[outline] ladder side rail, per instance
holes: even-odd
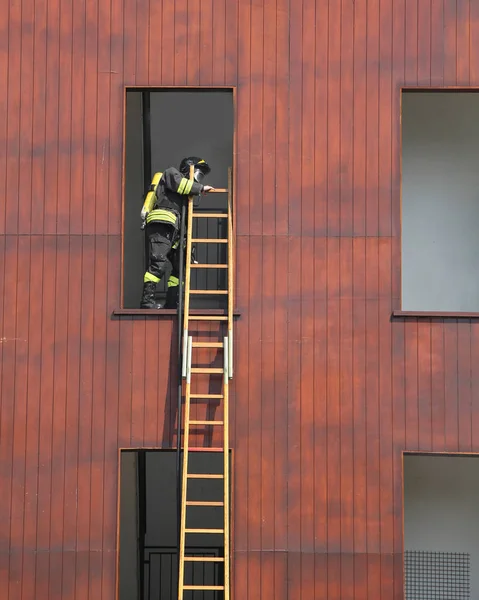
[[[184,257],[185,249],[182,241],[185,235],[186,205],[183,202],[180,229],[180,239],[181,241],[179,249],[180,260],[179,265],[179,286],[177,320],[178,350],[177,389],[177,421],[178,425],[177,430],[176,474],[177,490],[177,544],[179,549],[181,542],[181,532],[180,528],[181,518],[181,495],[182,491],[181,484],[181,470],[182,464],[181,449],[182,439],[181,430],[182,414],[183,394],[182,363],[184,352],[182,337],[183,299],[184,286],[183,282],[184,274]]]
[[[233,322],[234,300],[234,283],[233,279],[234,275],[234,249],[233,230],[232,191],[232,170],[230,166],[228,170],[228,205],[227,209],[228,215],[227,223],[228,231],[227,235],[228,243],[227,247],[228,255],[228,335],[228,376],[231,380],[233,376]]]
[[[191,264],[193,221],[193,196],[189,196],[188,199],[186,245],[186,256],[185,281],[184,304],[183,346],[183,357],[182,376],[186,378],[186,359],[187,343],[189,323],[190,298],[191,280]],[[190,165],[190,180],[194,179],[194,166]]]
[[[192,338],[190,337],[187,344],[187,375],[185,389],[184,434],[183,463],[182,479],[181,502],[180,546],[179,559],[178,599],[183,600],[184,588],[185,544],[186,546],[186,508],[187,492],[188,458],[190,420],[190,408],[191,404],[190,400],[191,388],[191,358]]]
[[[181,493],[180,524],[180,536],[178,582],[178,600],[183,600],[184,592],[184,569],[185,565],[186,525],[187,472],[188,468],[189,427],[190,413],[191,373],[191,354],[192,342],[188,337],[190,294],[191,263],[193,208],[193,195],[188,197],[186,241],[184,306],[183,347],[183,357],[182,376],[186,377],[185,396],[184,434],[183,461]],[[191,165],[189,175],[191,181],[194,177],[194,165]],[[181,430],[181,423],[178,419],[178,436],[180,436]],[[179,242],[182,246],[184,242],[182,238]]]
[[[224,522],[223,528],[224,530],[224,600],[229,600],[230,596],[230,515],[229,488],[229,366],[228,337],[224,337],[224,364],[223,387],[223,401],[224,413],[223,417],[224,429],[224,450],[223,455],[224,489],[223,508]]]

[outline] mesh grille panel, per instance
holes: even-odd
[[[470,556],[466,553],[429,552],[424,551],[405,551],[405,600],[470,600]]]

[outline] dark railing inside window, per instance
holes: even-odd
[[[176,548],[168,547],[145,547],[144,552],[143,574],[144,578],[144,600],[177,600],[178,568],[178,553]],[[191,562],[185,564],[185,581],[193,585],[223,585],[224,577],[222,562]],[[203,590],[205,591],[185,592],[185,600],[222,600],[222,591],[212,590]],[[186,555],[208,557],[222,557],[223,548],[186,548]]]

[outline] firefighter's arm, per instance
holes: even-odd
[[[193,180],[183,177],[181,173],[175,168],[169,168],[164,173],[163,177],[167,188],[179,194],[188,196],[189,195],[197,195],[203,192],[203,185]]]

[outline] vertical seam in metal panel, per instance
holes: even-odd
[[[354,238],[355,230],[354,207],[355,171],[355,135],[354,128],[357,116],[355,102],[353,102],[352,111],[351,154],[351,167],[352,171],[351,178],[352,189],[351,196],[351,233],[352,237],[351,244],[351,257],[353,272],[351,284],[352,295],[351,316],[351,323],[352,327],[351,336],[351,357],[352,365],[351,374],[353,379],[351,387],[351,397],[352,413],[351,418],[353,425],[353,430],[351,436],[351,446],[353,455],[352,462],[352,470],[351,475],[353,499],[351,507],[351,521],[352,533],[351,546],[354,557],[356,548],[355,505],[354,498],[356,498],[356,482],[354,464],[355,436],[354,420],[355,416],[355,402],[356,398],[355,394],[354,375],[355,370],[356,326],[354,318],[355,312],[354,308],[356,300],[354,281],[354,259],[355,249]],[[352,96],[356,97],[355,89],[356,73],[355,48],[356,32],[356,6],[353,2],[352,15],[352,43],[353,47],[352,56]],[[353,560],[352,575],[353,588],[355,589],[355,560]]]
[[[92,497],[95,492],[92,485],[93,461],[94,416],[94,411],[93,407],[94,401],[94,376],[95,354],[95,306],[96,284],[96,276],[97,266],[95,258],[96,256],[96,235],[89,235],[93,249],[93,258],[92,281],[91,289],[92,289],[90,309],[91,311],[91,335],[89,344],[91,348],[89,371],[89,392],[90,396],[89,419],[89,453],[90,457],[89,472],[88,524],[88,591],[87,598],[90,598],[90,593],[92,586],[91,579],[92,565],[91,567],[92,559]],[[95,135],[97,131],[96,126],[96,116],[95,119]]]
[[[71,119],[68,132],[69,136],[69,145],[68,152],[69,156],[68,167],[68,180],[71,187],[72,175],[72,159],[73,153],[72,146],[73,132],[72,134],[73,126],[73,77],[71,77],[70,86],[70,98],[69,107]],[[73,58],[74,54],[73,45],[73,27],[74,17],[73,2],[72,2],[70,30],[71,47],[70,64],[70,73],[73,74]],[[71,235],[72,216],[71,211],[71,206],[70,204],[68,214],[68,234]],[[71,241],[69,245],[69,251],[71,248]],[[32,190],[33,188],[33,180],[32,182]],[[32,158],[33,156],[33,149],[32,151]],[[33,119],[32,124],[33,126]]]
[[[5,69],[5,81],[8,87],[10,76],[10,63],[9,59],[10,53],[10,28],[11,24],[10,17],[10,10],[12,5],[9,1],[7,11],[7,21],[8,25],[6,28],[7,36],[5,42],[7,50],[7,55],[5,61],[6,68]],[[9,99],[8,88],[5,92],[5,138],[4,143],[5,152],[4,156],[7,157],[9,148],[8,139],[8,117],[10,105],[10,97]],[[7,207],[7,203],[4,201],[3,216],[3,224],[4,232],[6,232]],[[3,188],[3,195],[6,199],[7,185],[7,172],[5,176]],[[1,408],[2,404],[0,398],[0,416],[1,414]],[[5,160],[5,172],[7,169],[7,163]],[[32,120],[32,133],[33,131],[33,118]],[[35,40],[33,35],[33,45]],[[5,274],[5,264],[4,266],[4,276]]]
[[[10,454],[11,458],[9,468],[10,483],[9,488],[9,511],[8,516],[10,520],[9,527],[9,534],[8,545],[9,551],[8,568],[9,574],[11,571],[12,559],[13,555],[12,546],[12,513],[14,489],[14,482],[13,478],[14,466],[14,453],[15,431],[15,407],[12,405],[11,414],[11,427],[12,431],[11,438],[11,450]],[[17,322],[17,311],[16,309],[18,300],[17,295],[17,289],[15,286],[15,300],[13,304],[15,307],[13,319],[14,324],[12,328],[14,338],[16,338]],[[16,367],[16,362],[14,357],[14,363],[12,371],[8,376],[12,382],[12,395],[15,399],[16,385],[15,377]],[[16,268],[17,274],[19,269],[18,262],[18,235],[14,236],[10,236],[10,239],[15,240],[16,250],[15,254],[16,260]],[[11,350],[11,354],[16,353],[16,340],[14,339],[12,344],[15,350]],[[6,272],[7,253],[5,251],[5,270]],[[5,302],[4,304],[4,322],[5,324]],[[7,238],[5,235],[5,246],[7,246]],[[8,585],[8,595],[10,590],[10,585]],[[0,413],[0,420],[3,414]]]
[[[312,273],[312,316],[313,320],[312,337],[312,361],[313,367],[311,388],[312,396],[312,417],[313,421],[312,438],[313,447],[312,460],[312,478],[313,506],[314,508],[314,495],[316,488],[317,481],[316,472],[316,454],[315,450],[316,444],[316,395],[317,379],[315,365],[316,367],[316,329],[315,325],[316,321],[316,270],[314,257],[316,256],[316,236],[314,232],[312,242],[313,250]],[[312,157],[313,173],[313,184],[314,188],[313,199],[313,233],[316,222],[316,187],[317,183],[316,156],[316,122],[317,100],[317,53],[316,34],[314,37],[314,51],[313,71],[315,75],[313,85],[313,153]],[[313,589],[313,596],[317,598],[316,587],[316,575],[315,560],[317,555],[316,550],[316,527],[318,511],[313,508],[312,521],[313,537]],[[314,2],[314,21],[315,27],[317,20],[317,2]]]
[[[468,15],[467,19],[468,27],[468,84],[471,85],[471,13],[470,15],[471,7],[471,0],[469,0],[468,7]]]
[[[58,7],[57,35],[58,43],[58,53],[57,57],[58,63],[57,86],[58,98],[58,110],[56,118],[56,132],[57,136],[56,149],[56,166],[57,170],[56,177],[56,197],[55,212],[56,216],[55,223],[55,233],[59,234],[58,225],[58,219],[60,199],[60,181],[59,183],[60,175],[60,134],[61,136],[60,127],[60,105],[59,101],[61,92],[60,64],[61,52],[60,25],[61,21],[61,2],[59,2]]]
[[[298,442],[299,450],[299,504],[300,508],[299,519],[299,548],[300,554],[299,563],[300,575],[299,579],[300,583],[300,600],[303,600],[302,587],[302,577],[304,560],[303,551],[303,485],[302,481],[303,473],[302,465],[303,457],[303,439],[302,420],[304,412],[303,375],[304,350],[303,343],[303,304],[304,300],[303,271],[304,266],[303,253],[308,244],[303,244],[304,184],[304,146],[302,132],[302,127],[304,120],[304,87],[305,83],[304,68],[304,32],[303,28],[304,22],[304,8],[305,0],[301,0],[301,11],[298,11],[300,20],[299,22],[301,34],[301,43],[298,49],[300,55],[301,69],[300,102],[299,101],[300,115],[300,127],[301,135],[299,147],[300,153],[300,167],[301,171],[300,178],[301,185],[299,201],[300,201],[299,212],[299,238],[298,242],[299,248],[299,274],[300,278],[299,285],[300,292],[298,300],[299,306],[299,365],[299,399],[298,430],[299,438]]]
[[[138,14],[139,4],[136,0],[136,2],[132,2],[132,6],[135,6],[135,23],[134,32],[135,38],[134,42],[135,54],[135,70],[134,79],[135,85],[143,84],[143,81],[138,82],[138,77],[139,67],[138,63],[141,58],[140,53],[138,47],[138,37],[139,39],[138,30]]]
[[[326,268],[327,272],[326,279],[326,325],[325,329],[326,335],[326,370],[325,392],[326,406],[329,398],[328,356],[329,354],[329,252],[330,248],[328,235],[329,225],[329,153],[327,150],[326,155],[326,225],[325,229],[326,239]],[[326,539],[326,554],[329,550],[329,490],[328,486],[329,476],[329,450],[328,437],[326,434],[325,447],[325,465],[326,471],[325,475],[326,489],[325,497],[326,499],[325,507]],[[329,90],[330,69],[330,46],[329,23],[329,0],[328,1],[326,15],[328,36],[327,43],[327,72],[326,76],[327,86]],[[329,95],[326,91],[326,113],[327,117],[326,122],[326,148],[328,151],[329,137]],[[327,567],[325,576],[326,582],[326,591],[329,586],[329,570]],[[326,409],[326,431],[329,431],[329,425],[328,412]]]
[[[442,363],[444,367],[442,371],[442,383],[444,391],[443,410],[444,410],[443,437],[442,443],[444,448],[446,446],[447,438],[446,417],[447,413],[446,408],[446,401],[447,403],[446,394],[446,332],[445,321],[443,318],[441,322],[442,336],[442,349]],[[405,425],[406,428],[406,422]]]
[[[150,86],[150,65],[151,67],[150,60],[150,27],[147,27],[147,31],[146,33],[147,37],[146,50],[147,56],[146,54],[147,68],[146,74],[147,78],[147,85]],[[151,2],[152,1],[148,0],[148,7],[147,11],[148,17],[148,23],[152,23],[151,10]]]
[[[258,323],[258,329],[260,333],[261,341],[260,350],[260,376],[259,395],[258,402],[260,403],[259,416],[260,426],[259,443],[261,462],[262,466],[264,460],[263,425],[263,404],[264,360],[264,352],[265,348],[263,334],[264,294],[264,271],[265,239],[260,233],[259,237],[261,250],[260,266],[261,264],[261,275],[260,279],[261,283],[260,310],[260,323]],[[264,164],[264,130],[265,80],[265,12],[264,3],[261,4],[261,30],[262,34],[261,55],[262,62],[261,63],[262,72],[261,83],[261,104],[260,108],[261,128],[261,204],[261,222],[263,225],[264,219],[264,175],[265,171]],[[261,489],[260,512],[261,523],[264,523],[264,483],[263,470],[261,467]],[[263,557],[264,543],[264,527],[260,525],[259,532],[259,538],[260,556]],[[260,594],[263,588],[263,582],[265,578],[260,568]],[[251,233],[251,223],[250,225],[250,235]],[[263,227],[260,232],[263,233]]]
[[[173,64],[173,85],[178,85],[176,73],[177,73],[176,53],[176,39],[177,35],[176,26],[176,10],[173,10],[173,38],[172,42]],[[186,55],[188,51],[188,35],[186,35],[185,45],[186,47]],[[187,5],[187,9],[186,14],[188,14],[188,0],[186,0]],[[187,71],[186,74],[186,79],[185,83],[187,84]],[[187,24],[188,27],[188,21]]]
[[[30,344],[28,344],[26,355],[25,386],[25,407],[26,415],[28,415],[29,384],[30,356]],[[27,480],[26,465],[27,461],[28,431],[27,427],[28,421],[27,417],[25,425],[25,445],[24,464],[23,489],[27,490]],[[25,553],[23,549],[21,574],[22,572],[21,594],[21,598],[23,598],[24,579]],[[22,537],[23,547],[25,548],[25,519],[26,512],[25,508],[26,500],[24,502],[24,511],[22,521]],[[27,322],[25,330],[29,339],[29,334],[31,322],[30,315],[30,310],[28,310],[28,315],[25,315]],[[29,237],[28,242],[30,275],[31,275],[32,262],[31,257],[31,237]],[[30,284],[31,276],[30,276],[28,286],[28,298],[30,298],[31,288]],[[0,418],[1,416],[1,401],[0,403]]]
[[[431,319],[428,324],[429,332],[429,378],[430,400],[430,446],[429,451],[433,452],[434,448],[434,438],[433,397],[433,331],[433,322]]]
[[[377,179],[376,183],[378,192],[377,191],[376,218],[377,226],[375,234],[376,236],[377,267],[376,290],[377,297],[376,308],[376,319],[378,352],[377,373],[377,384],[376,388],[377,398],[377,421],[378,443],[378,475],[377,488],[379,518],[381,519],[382,511],[382,496],[380,492],[381,486],[381,470],[383,462],[381,454],[381,405],[380,398],[382,378],[382,373],[381,364],[382,360],[381,353],[381,333],[380,318],[381,312],[380,308],[381,304],[380,291],[380,237],[382,233],[380,202],[381,195],[380,190],[381,179],[380,174],[380,155],[381,145],[378,141],[377,147],[376,166]],[[381,120],[380,116],[382,103],[381,90],[381,0],[378,0],[378,17],[377,52],[378,61],[377,70],[377,85],[378,107],[376,120],[378,140],[380,139],[381,131]],[[382,532],[381,523],[378,524],[378,551],[380,555],[382,554]],[[381,556],[379,564],[379,591],[382,592],[383,573]]]
[[[34,104],[32,101],[32,108],[31,129],[29,133],[30,140],[29,138],[30,145],[29,158],[30,170],[33,166],[33,159],[34,155],[33,146],[34,118],[33,120],[34,108]],[[31,215],[33,212],[32,201],[33,197],[33,178],[30,173],[30,185],[29,190],[24,191],[29,192],[30,214],[28,222],[28,233],[31,233],[32,227],[32,219]],[[34,62],[35,54],[34,50],[35,48],[34,22],[35,23],[34,17],[35,11],[34,5],[32,8],[32,39],[32,59]],[[34,94],[34,88],[35,78],[34,73],[32,73],[31,79],[32,93],[32,97]],[[8,115],[9,110],[8,99],[8,93],[6,94],[7,105],[5,114]],[[8,60],[7,63],[7,83],[8,81],[9,71]],[[11,3],[9,3],[9,12],[10,10]]]
[[[55,395],[56,388],[55,384],[57,368],[56,370],[55,350],[57,342],[57,327],[56,323],[57,305],[57,296],[54,292],[53,307],[53,326],[52,335],[53,339],[52,356],[52,391],[50,424],[51,428],[51,438],[49,444],[50,458],[53,462],[54,442],[54,435]],[[50,489],[49,498],[49,507],[50,525],[48,551],[49,559],[49,572],[48,576],[49,586],[49,592],[51,582],[50,573],[52,554],[51,540],[52,534],[51,530],[53,513],[53,493],[54,487],[53,483],[54,475],[53,463],[50,466],[50,480],[49,485]],[[55,257],[52,261],[53,273],[52,289],[56,292],[56,284],[58,268],[57,269],[58,251],[58,236],[54,236],[48,235],[53,244],[55,251]],[[44,253],[45,256],[45,248]]]
[[[66,364],[65,371],[65,383],[66,387],[65,408],[64,423],[65,439],[64,452],[63,475],[63,497],[65,500],[66,490],[66,483],[67,463],[66,459],[67,453],[67,427],[69,407],[69,403],[68,399],[69,395],[69,355],[68,348],[70,344],[69,335],[70,311],[70,269],[68,268],[65,277],[67,293],[66,302],[66,320],[65,341],[66,345],[65,354],[66,354],[65,359]],[[63,513],[62,530],[62,547],[65,549],[66,544],[65,539],[65,526],[67,510],[66,509],[67,503],[65,502],[65,508]],[[71,238],[69,235],[67,244],[68,252],[68,264],[70,261],[71,253]],[[63,566],[64,560],[62,560],[62,584],[61,588],[63,594]]]
[[[339,448],[338,462],[339,468],[339,494],[341,497],[342,487],[342,454],[343,434],[342,429],[343,421],[342,406],[343,380],[341,374],[343,359],[342,345],[343,323],[342,279],[342,253],[344,245],[342,235],[342,177],[341,170],[338,179],[338,213],[339,257],[339,269],[338,330],[338,362],[339,372],[337,376],[339,380],[338,386]],[[339,166],[342,162],[343,144],[343,129],[342,114],[343,92],[343,55],[342,51],[343,35],[343,2],[341,0],[339,8],[339,83],[338,132],[339,141],[338,146],[338,156]],[[342,573],[343,563],[342,559],[343,547],[343,525],[342,512],[340,509],[339,516],[339,565],[340,573]],[[343,586],[342,581],[340,577],[339,588],[341,596]]]
[[[40,513],[40,505],[39,500],[40,496],[39,491],[40,469],[40,456],[41,436],[40,427],[43,399],[43,386],[40,378],[39,392],[38,396],[39,400],[38,411],[39,418],[37,423],[38,429],[37,455],[38,459],[36,478],[37,479],[36,486],[37,495],[36,496],[36,538],[35,542],[36,550],[38,551],[39,540],[38,539],[38,528]],[[42,278],[41,290],[38,296],[41,300],[42,307],[41,314],[38,325],[40,334],[40,349],[39,370],[40,374],[42,373],[43,359],[44,307],[44,285],[45,263],[45,237],[42,236],[41,246]],[[36,565],[35,574],[36,575],[38,571],[37,569],[38,563],[36,558],[35,565]],[[36,576],[35,578],[35,587],[37,583]]]
[[[459,451],[460,445],[460,418],[459,414],[460,404],[460,390],[459,377],[460,373],[459,364],[459,319],[455,318],[455,345],[454,354],[456,358],[455,362],[456,368],[456,374],[455,378],[456,384],[456,437],[457,441],[455,445],[456,451]]]
[[[227,5],[226,0],[224,0],[224,21],[222,25],[225,31],[223,49],[223,53],[224,58],[223,63],[223,72],[221,81],[224,85],[234,83],[231,81],[227,81],[226,73],[227,69],[226,70],[227,56],[227,49],[226,51],[227,45],[226,40],[228,35],[227,26]],[[234,170],[234,157],[233,160],[233,164],[232,166]],[[233,147],[233,153],[237,150]],[[213,0],[212,1],[212,7],[214,4]],[[235,128],[235,124],[233,124],[233,128]],[[234,173],[235,178],[237,173]],[[232,100],[234,104],[234,97]],[[236,110],[233,108],[233,112]],[[233,590],[231,590],[232,595]],[[235,116],[232,117],[235,119]],[[214,50],[213,55],[214,57]],[[231,547],[230,550],[231,553]]]
[[[111,330],[110,326],[111,320],[106,317],[108,313],[109,295],[109,257],[110,241],[108,235],[105,238],[105,252],[106,260],[104,273],[105,283],[104,314],[106,318],[105,331],[105,346],[103,350],[105,374],[103,382],[103,411],[102,418],[103,422],[102,439],[102,448],[103,464],[101,484],[102,488],[101,519],[102,526],[101,539],[100,543],[102,553],[104,552],[105,544],[105,531],[106,527],[105,508],[106,487],[105,482],[105,475],[110,463],[106,449],[107,429],[106,422],[107,418],[108,388],[108,366]],[[104,557],[102,556],[101,572],[104,573]],[[101,590],[103,590],[104,577],[102,574]],[[103,595],[101,592],[100,600],[101,600]],[[116,593],[116,589],[112,592]]]
[[[110,218],[111,210],[110,193],[111,173],[113,170],[110,147],[111,143],[111,122],[112,104],[111,85],[112,63],[112,41],[113,35],[112,18],[112,0],[109,0],[109,25],[108,29],[109,33],[108,52],[108,68],[109,72],[108,79],[108,92],[107,96],[108,102],[108,117],[107,126],[108,152],[107,156],[108,174],[105,178],[106,190],[106,206],[107,216],[105,230],[108,236],[110,232]],[[117,198],[123,203],[123,190],[121,190]],[[121,171],[124,170],[122,157],[119,162]],[[122,98],[125,103],[125,92],[122,85]],[[123,253],[120,264],[120,269],[124,269],[123,260]],[[127,131],[122,131],[120,136],[123,142],[123,137]],[[109,296],[108,289],[108,282],[107,285],[107,309]],[[121,235],[123,238],[123,223],[121,229]],[[120,212],[123,212],[123,206],[121,206]],[[110,248],[108,243],[108,256]],[[120,179],[124,176],[122,172]],[[123,306],[122,302],[119,306]]]
[[[45,14],[44,19],[45,35],[44,42],[45,46],[44,53],[44,57],[45,79],[43,92],[44,110],[43,114],[41,115],[43,126],[43,148],[45,149],[43,154],[42,161],[43,168],[41,189],[42,195],[41,197],[43,202],[41,224],[42,222],[42,228],[41,233],[46,234],[45,230],[46,220],[45,216],[46,192],[46,164],[47,134],[46,125],[47,103],[47,87],[49,82],[48,63],[48,38],[46,33],[48,25],[48,0],[45,0]]]
[[[277,507],[276,486],[276,475],[278,462],[276,456],[277,443],[276,436],[276,420],[277,416],[276,407],[276,394],[277,390],[276,381],[276,353],[274,349],[276,346],[276,320],[273,316],[273,376],[273,393],[274,397],[273,408],[273,505],[273,514],[276,514]],[[273,254],[272,272],[273,280],[273,290],[276,290],[277,280],[276,266],[277,262],[277,242],[278,244],[277,229],[276,190],[275,188],[273,199],[274,213],[274,237],[272,238]],[[274,8],[275,12],[275,24],[274,55],[275,59],[274,74],[275,89],[279,92],[278,85],[278,3],[279,1],[275,0]],[[274,559],[273,570],[273,598],[279,597],[279,591],[276,586],[276,569],[277,561]],[[274,142],[272,147],[274,150],[275,164],[277,164],[277,143],[276,126],[274,132]],[[277,97],[275,94],[274,105],[275,124],[277,122],[278,114],[278,108]],[[277,297],[275,292],[273,298],[273,315],[276,315],[277,305]],[[274,548],[277,549],[276,534],[276,528],[273,524],[273,540]],[[276,171],[273,176],[276,180]]]
[[[253,164],[251,153],[251,139],[253,134],[252,129],[253,84],[252,71],[252,8],[253,4],[251,2],[249,9],[249,24],[248,28],[249,38],[249,50],[248,54],[249,62],[249,86],[248,84],[249,92],[248,119],[248,128],[249,132],[248,141],[248,226],[247,235],[251,236],[251,222],[252,218],[251,211],[251,199],[253,192],[251,184]],[[251,238],[250,239],[250,253],[251,251]],[[250,261],[250,274],[251,272],[251,259]]]
[[[419,449],[420,437],[419,412],[420,399],[419,398],[419,368],[418,370],[419,362],[419,319],[417,318],[414,320],[415,324],[415,339],[414,337],[415,345],[415,372],[416,396],[415,400],[416,408],[417,420],[416,425],[417,429],[416,434],[416,448]],[[457,329],[456,331],[456,343],[457,341]],[[457,369],[457,362],[456,364],[456,371]]]
[[[86,154],[85,141],[86,133],[85,128],[86,89],[86,85],[83,86],[82,103],[83,122],[81,130],[82,168],[83,166],[83,171],[81,181],[81,192],[82,190],[81,198],[84,199],[85,185],[85,162],[84,158]],[[84,20],[83,35],[83,78],[82,78],[84,85],[86,80],[86,49],[87,45],[86,34],[87,25],[86,4],[86,0],[85,1],[83,7],[84,12],[83,16]],[[80,202],[80,216],[79,220],[81,229],[80,230],[82,236],[84,232],[84,223],[83,219],[84,213],[84,203]],[[82,237],[82,266],[83,264],[83,244],[84,238]]]
[[[98,2],[96,8],[96,61],[95,59],[96,67],[96,94],[95,101],[96,99],[95,122],[95,163],[96,167],[92,174],[94,178],[94,202],[96,204],[104,200],[98,198],[99,177],[98,176],[98,142],[99,138],[98,133],[98,119],[100,99],[100,80],[99,57],[99,8],[100,2]],[[94,212],[94,216],[93,231],[96,236],[98,234],[97,211],[95,207]],[[96,241],[95,243],[95,257],[96,255]],[[100,0],[104,2],[106,0]]]
[[[429,0],[429,85],[433,84],[432,83],[432,65],[433,61],[432,48],[432,37],[433,33],[432,24],[433,23],[432,18],[432,4],[431,0]]]
[[[20,98],[18,110],[18,154],[17,185],[17,189],[20,193],[20,187],[21,175],[20,171],[21,159],[21,135],[22,113],[22,83],[23,79],[21,69],[22,63],[21,59],[23,50],[23,36],[20,34],[20,62],[19,93]],[[17,205],[16,212],[17,223],[16,226],[16,233],[19,233],[20,229],[20,212]],[[23,16],[22,3],[20,3],[20,22],[23,23]],[[7,85],[7,98],[8,96],[8,83]],[[6,227],[4,231],[7,231]]]
[[[458,71],[458,25],[457,4],[457,0],[456,0],[454,4],[455,10],[455,59],[456,57],[455,64],[455,85],[459,84],[458,83],[458,79],[457,75]]]

